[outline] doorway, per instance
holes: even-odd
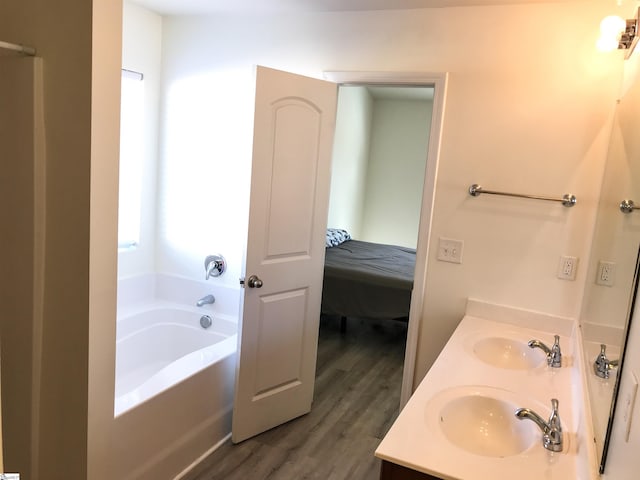
[[[347,374],[355,363],[369,361],[370,375],[386,375],[384,421],[390,426],[399,410],[402,375],[402,356],[406,350],[411,290],[413,282],[418,234],[433,108],[434,86],[339,85],[332,162],[331,189],[329,199],[328,228],[317,365],[315,402],[322,402],[327,368]],[[398,368],[393,376],[380,372],[378,358],[387,358],[387,364]],[[329,234],[334,228],[345,234],[336,237]],[[334,396],[350,395],[334,387]],[[341,355],[345,361],[334,360],[333,355]]]
[[[417,229],[415,270],[408,324],[400,402],[400,411],[404,406],[414,390],[414,376],[418,339],[419,326],[422,314],[426,272],[426,261],[430,252],[429,237],[435,193],[435,183],[439,158],[440,143],[444,112],[447,83],[447,73],[365,72],[325,72],[324,77],[340,85],[340,93],[346,87],[357,87],[368,88],[380,98],[398,98],[407,101],[429,101],[431,105],[429,123],[424,125],[424,131],[429,133],[424,156],[424,167],[421,185],[420,202],[417,206]],[[331,202],[334,202],[333,191],[334,183],[332,178]],[[331,210],[329,220],[331,221]]]

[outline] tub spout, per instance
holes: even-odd
[[[197,307],[201,307],[207,304],[213,304],[215,301],[215,297],[210,294],[203,297],[196,302]]]

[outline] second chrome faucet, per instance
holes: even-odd
[[[527,345],[531,348],[538,348],[542,349],[545,353],[547,357],[547,363],[550,367],[557,368],[561,367],[562,363],[562,356],[560,347],[559,342],[559,335],[554,335],[554,345],[550,348],[539,340],[530,340]]]
[[[619,360],[610,360],[606,355],[606,344],[601,344],[601,349],[593,364],[594,372],[597,376],[601,378],[608,379],[610,375],[611,370],[619,366]]]

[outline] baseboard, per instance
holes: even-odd
[[[193,470],[206,458],[213,453],[222,445],[231,438],[231,432],[222,439],[217,443],[205,452],[181,472],[173,478],[176,480],[181,480]]]

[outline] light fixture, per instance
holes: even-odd
[[[625,20],[618,16],[608,16],[604,18],[600,24],[600,37],[597,42],[597,48],[602,51],[609,51],[617,49],[622,49],[626,50],[625,58],[629,58],[639,38],[638,33],[638,18],[640,18],[640,6],[635,18]]]

